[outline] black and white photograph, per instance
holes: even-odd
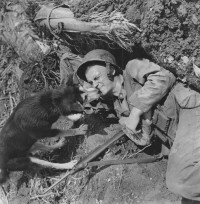
[[[4,0],[0,0],[0,204],[200,204],[200,0],[194,0]]]

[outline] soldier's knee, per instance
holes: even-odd
[[[174,170],[176,169],[178,173],[177,173],[174,171],[167,171],[166,178],[166,184],[168,188],[171,192],[175,194],[183,197],[186,198],[193,200],[200,200],[199,191],[199,185],[194,182],[195,183],[191,182],[194,180],[187,179],[185,174],[179,173],[182,171],[178,171],[175,167]]]
[[[172,192],[176,194],[179,194],[180,195],[182,191],[182,185],[180,185],[180,182],[177,177],[173,172],[169,171],[167,171],[166,178],[166,184],[168,189]]]
[[[187,196],[189,192],[187,192],[188,190],[188,186],[186,181],[185,183],[185,176],[184,171],[181,171],[179,165],[176,166],[174,162],[174,165],[168,165],[167,171],[166,174],[166,184],[169,190],[175,194],[176,194],[183,197],[187,197],[186,194]]]

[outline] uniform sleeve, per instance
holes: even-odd
[[[193,108],[200,107],[200,93],[195,91],[195,90],[190,89],[189,87],[185,87],[182,83],[177,83],[172,92],[174,93],[176,100],[180,107],[185,108],[189,108],[187,109]]]
[[[142,60],[133,60],[128,63],[125,70],[126,74],[131,76],[135,81],[142,85],[142,87],[138,90],[133,93],[128,99],[129,104],[145,112],[149,111],[152,107],[154,105],[162,99],[168,92],[175,82],[175,77],[172,73],[167,70],[166,70],[152,62],[146,59]]]

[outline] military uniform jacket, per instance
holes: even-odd
[[[125,115],[128,115],[128,111],[134,106],[144,112],[147,112],[156,104],[168,93],[175,83],[176,80],[173,74],[167,70],[166,70],[152,62],[146,59],[141,60],[136,59],[129,61],[123,73],[124,83],[123,81],[123,86],[125,90],[124,98],[127,102],[122,102],[119,100],[115,100],[114,105],[115,109],[119,115],[125,113]]]
[[[175,136],[178,122],[179,112],[181,108],[189,108],[187,109],[195,108],[200,106],[200,94],[197,92],[187,87],[185,87],[183,83],[177,83],[174,75],[170,72],[150,61],[146,59],[141,60],[136,59],[129,61],[123,73],[123,89],[124,87],[123,99],[116,99],[114,102],[114,107],[119,117],[124,116],[128,116],[132,107],[135,107],[146,113],[150,110],[155,109],[160,105],[161,115],[154,114],[154,119],[155,123],[163,129],[169,135],[174,138]]]

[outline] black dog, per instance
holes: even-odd
[[[62,169],[71,169],[76,164],[76,160],[71,162],[63,164],[53,163],[35,158],[36,157],[28,157],[27,155],[30,151],[35,149],[34,143],[37,144],[36,146],[44,150],[50,150],[62,146],[63,143],[52,146],[47,146],[37,143],[37,140],[42,138],[60,136],[60,135],[67,136],[80,135],[86,133],[86,126],[82,126],[76,129],[62,130],[56,129],[52,129],[52,124],[57,121],[60,116],[63,115],[67,116],[74,113],[83,113],[83,108],[79,101],[82,101],[81,93],[77,87],[70,86],[63,88],[40,93],[34,96],[27,98],[23,101],[18,104],[11,115],[8,119],[1,131],[0,136],[0,183],[4,182],[8,176],[8,171],[14,171],[21,170],[29,164],[34,163],[47,167]]]

